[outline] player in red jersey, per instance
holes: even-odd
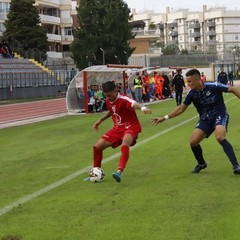
[[[117,90],[115,83],[111,81],[107,81],[109,82],[104,83],[102,87],[104,94],[106,97],[106,105],[108,110],[106,114],[96,122],[93,126],[94,129],[98,130],[99,125],[105,120],[111,116],[114,124],[113,128],[107,132],[94,144],[93,149],[93,156],[94,158],[93,167],[101,167],[101,164],[103,156],[103,150],[109,147],[115,148],[121,145],[121,154],[118,166],[118,170],[112,174],[113,178],[120,183],[122,174],[126,166],[127,162],[129,158],[129,147],[135,145],[138,135],[141,131],[141,125],[136,114],[135,109],[140,109],[146,114],[151,114],[151,110],[130,98],[126,96],[120,95]]]

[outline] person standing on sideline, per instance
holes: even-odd
[[[199,173],[203,169],[207,168],[207,164],[203,156],[202,149],[200,143],[204,138],[208,138],[215,130],[215,136],[217,141],[219,142],[230,161],[233,167],[233,174],[240,174],[240,167],[237,160],[234,150],[231,144],[227,141],[226,136],[227,128],[228,124],[229,116],[227,112],[223,97],[222,92],[227,92],[232,93],[240,99],[240,92],[234,87],[226,85],[219,83],[210,83],[208,82],[204,83],[201,81],[200,72],[196,69],[190,69],[186,74],[188,86],[191,88],[183,103],[174,110],[174,111],[163,117],[157,117],[152,119],[152,124],[156,126],[157,124],[166,120],[182,114],[192,102],[199,114],[199,121],[197,125],[192,134],[190,141],[190,145],[193,153],[198,163],[196,167],[192,171],[192,173]]]
[[[135,109],[139,109],[146,114],[151,114],[151,110],[130,98],[129,97],[120,95],[117,91],[115,83],[110,80],[102,85],[102,88],[106,98],[106,105],[108,110],[106,114],[96,122],[94,123],[93,128],[97,130],[100,124],[111,116],[114,124],[113,128],[107,132],[94,144],[93,149],[93,167],[101,167],[101,164],[103,156],[103,150],[109,147],[115,148],[121,145],[121,154],[119,162],[117,171],[112,174],[113,178],[118,182],[122,182],[121,181],[122,174],[125,168],[129,158],[129,147],[135,145],[138,135],[141,131],[141,125],[136,114]]]
[[[162,72],[162,75],[164,79],[163,88],[163,95],[166,97],[164,98],[169,98],[171,95],[170,85],[170,81],[169,78],[165,72]]]
[[[201,76],[201,80],[202,82],[206,82],[206,77],[202,71]]]
[[[134,80],[134,90],[136,101],[140,103],[142,102],[142,80],[140,75],[138,74],[140,73],[136,73],[136,78]]]
[[[230,71],[228,74],[229,84],[232,86],[234,86],[233,79],[234,81],[234,75],[233,71]]]
[[[173,89],[174,87],[175,95],[177,106],[181,105],[182,101],[183,87],[185,88],[184,77],[183,79],[182,73],[182,69],[176,69],[177,73],[174,77],[172,83],[172,84]]]
[[[217,80],[217,82],[224,84],[227,84],[228,82],[228,76],[226,72],[224,72],[224,68],[221,68],[221,70],[218,75]]]

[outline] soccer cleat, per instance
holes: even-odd
[[[199,163],[192,171],[192,173],[198,173],[202,170],[206,168],[207,168],[207,163],[205,163],[201,165]]]
[[[121,182],[121,178],[122,174],[121,171],[116,171],[118,172],[113,172],[112,177],[113,175],[113,177],[116,181],[117,182],[121,183],[119,182]]]
[[[240,174],[240,166],[239,165],[235,165],[233,168],[233,173],[236,174]]]
[[[90,181],[90,177],[86,177],[88,178],[84,178],[83,181]]]

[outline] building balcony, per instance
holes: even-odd
[[[47,35],[49,43],[50,42],[61,42],[62,38],[62,36],[61,35],[51,34],[48,33]]]
[[[178,32],[176,31],[171,31],[167,34],[170,36],[174,37],[178,36]]]
[[[177,22],[172,22],[174,23],[167,23],[167,28],[171,28],[170,29],[177,27]]]
[[[217,44],[217,40],[208,40],[206,43],[207,47],[208,46],[216,45]]]
[[[147,36],[145,35],[150,36],[158,36],[160,35],[159,30],[147,30],[140,29],[136,30],[132,30],[133,33],[136,34],[136,37]]]
[[[200,26],[201,28],[200,23],[190,23],[189,28],[196,29],[200,28]]]
[[[212,31],[207,31],[206,34],[208,36],[215,36],[216,35],[216,31],[210,30]]]
[[[40,14],[39,15],[42,23],[55,24],[60,25],[60,19],[61,18],[52,16]]]
[[[72,42],[74,39],[72,35],[66,35],[62,37],[62,41],[65,42]]]
[[[201,45],[201,41],[199,40],[195,41],[190,42],[190,46],[200,46]]]
[[[209,27],[215,27],[216,25],[216,23],[212,21],[208,21],[210,22],[205,22],[206,26]]]
[[[194,38],[199,37],[201,37],[201,33],[199,32],[192,32],[191,34],[190,32],[190,37]]]

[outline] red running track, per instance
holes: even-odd
[[[66,99],[64,98],[60,98],[58,99],[48,100],[44,100],[40,101],[23,103],[4,105],[0,106],[0,124],[1,124],[18,121],[23,120],[36,118],[41,117],[58,114],[67,112],[66,105]]]

